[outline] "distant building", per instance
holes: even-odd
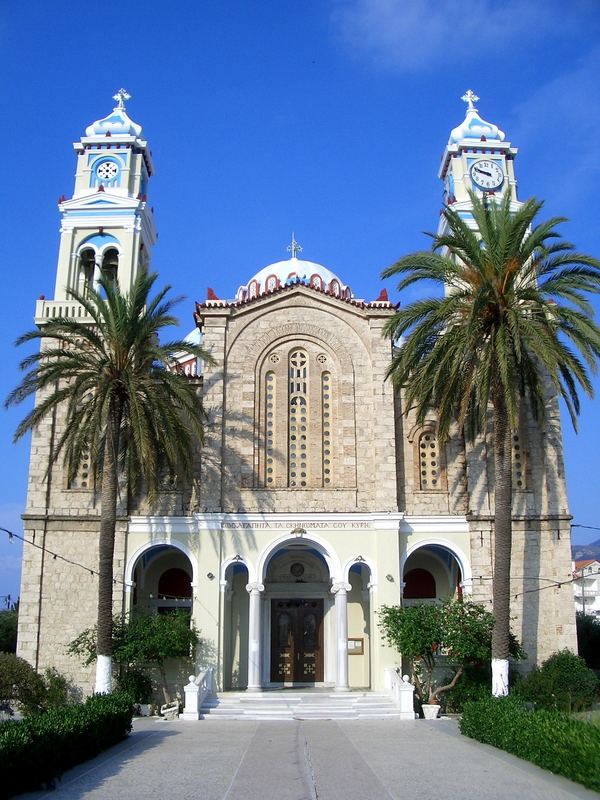
[[[381,332],[396,308],[378,287],[367,301],[356,298],[347,282],[324,265],[299,258],[300,248],[292,237],[288,257],[239,276],[240,287],[222,300],[210,289],[195,309],[197,326],[191,335],[214,355],[215,365],[181,362],[185,371],[197,383],[209,415],[206,444],[196,460],[194,480],[189,484],[165,474],[159,501],[152,508],[144,497],[120,496],[115,551],[115,613],[137,606],[163,613],[174,607],[188,608],[206,644],[204,659],[215,667],[218,687],[257,689],[296,683],[336,687],[383,687],[385,668],[398,663],[398,655],[383,642],[376,614],[381,605],[435,601],[463,595],[491,607],[494,527],[494,466],[491,435],[469,444],[458,429],[443,446],[438,439],[434,412],[422,426],[386,377],[393,345]],[[70,316],[87,325],[85,309],[68,298],[69,286],[83,292],[103,275],[116,277],[126,291],[139,271],[147,268],[156,236],[153,213],[147,199],[154,164],[140,126],[127,117],[121,92],[113,112],[89,126],[75,148],[77,159],[73,196],[60,199],[60,243],[54,297],[37,301],[35,323],[41,328],[56,315]],[[571,576],[570,521],[565,488],[559,411],[555,393],[547,387],[547,416],[542,427],[525,413],[513,437],[513,537],[511,601],[513,628],[533,663],[564,647],[576,649],[575,616],[568,582]],[[96,621],[96,576],[24,544],[18,653],[40,668],[55,666],[90,690],[93,675],[65,653],[66,643]],[[98,564],[99,497],[87,462],[70,482],[60,463],[46,471],[54,442],[64,431],[65,415],[41,424],[33,436],[24,527],[26,539],[93,569]],[[472,221],[469,191],[500,197],[507,193],[518,210],[514,162],[517,152],[498,127],[480,118],[470,91],[465,119],[451,133],[438,168],[446,203]],[[173,146],[182,146],[181,170],[189,174],[188,152],[204,145],[173,127]],[[549,577],[558,586],[542,592]]]
[[[593,559],[573,561],[573,586],[575,605],[576,611],[600,617],[600,561]]]

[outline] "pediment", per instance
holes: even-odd
[[[62,206],[66,211],[80,210],[91,209],[89,210],[102,209],[126,209],[130,210],[138,207],[140,201],[130,197],[125,196],[111,195],[106,192],[102,193],[95,192],[87,196],[81,196],[63,201]]]

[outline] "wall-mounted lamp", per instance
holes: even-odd
[[[394,582],[394,578],[393,577],[391,574],[387,574],[386,577],[386,579],[390,582]]]
[[[211,581],[215,579],[215,575],[211,572],[208,572],[206,577]]]

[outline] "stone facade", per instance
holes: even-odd
[[[395,309],[384,295],[372,302],[357,301],[340,279],[320,264],[300,260],[293,240],[290,259],[264,268],[228,302],[212,297],[196,307],[197,335],[214,358],[214,365],[182,364],[196,382],[208,417],[205,447],[197,450],[192,484],[168,483],[153,508],[144,496],[130,497],[122,486],[115,558],[115,612],[127,612],[135,605],[162,612],[174,607],[188,608],[202,636],[196,665],[214,665],[218,687],[259,687],[306,681],[338,687],[383,687],[384,669],[399,662],[380,637],[376,613],[379,606],[465,594],[487,604],[491,600],[493,529],[493,461],[489,434],[470,445],[457,429],[443,446],[437,439],[435,414],[421,427],[385,375],[393,352],[381,331]],[[18,653],[40,669],[53,665],[89,690],[92,675],[66,653],[67,642],[95,621],[97,555],[99,497],[84,467],[70,483],[59,461],[48,470],[52,449],[66,424],[60,412],[33,432],[24,537],[50,552],[24,545]],[[571,589],[555,585],[570,578],[569,527],[557,402],[548,387],[548,417],[541,426],[525,416],[514,442],[515,477],[512,606],[515,630],[533,663],[564,647],[577,647]],[[62,208],[74,241],[98,248],[98,269],[102,269],[102,245],[89,232],[100,229],[119,253],[118,269],[127,284],[140,261],[140,241],[123,230],[122,203],[135,205],[131,183],[147,178],[141,133],[123,123],[129,132],[115,131],[110,144],[139,151],[135,169],[102,194],[120,213],[89,211],[100,188],[89,188],[89,162],[81,153],[100,151],[101,134],[94,132],[81,140],[89,150],[79,151],[75,197]],[[139,199],[139,231],[147,252],[152,240],[145,199]],[[515,191],[511,151],[500,142],[497,160],[506,167],[507,185]],[[450,172],[455,185],[470,169],[465,150]],[[77,248],[71,262],[61,249],[60,274],[78,275]],[[35,314],[39,326],[53,313],[53,301],[40,301]],[[55,300],[71,315],[80,316],[78,308],[67,306],[60,286]],[[68,209],[90,215],[77,224]],[[274,623],[277,604],[287,611]],[[443,157],[453,159],[458,140]]]

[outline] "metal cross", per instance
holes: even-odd
[[[286,247],[287,251],[291,253],[291,258],[297,258],[297,253],[302,252],[303,248],[299,245],[295,239],[295,235],[292,231],[292,237],[291,244]]]
[[[122,88],[117,91],[113,98],[117,103],[116,108],[120,110],[125,110],[124,101],[131,99],[131,95],[123,88]]]
[[[470,88],[460,99],[468,104],[468,111],[474,110],[474,104],[480,99]]]

